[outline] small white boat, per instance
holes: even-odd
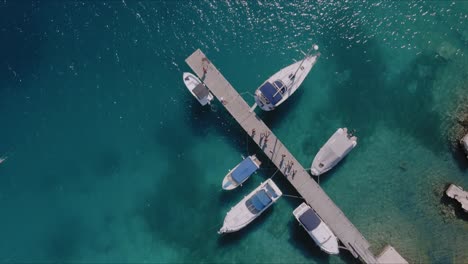
[[[229,172],[224,178],[222,184],[222,188],[225,190],[230,190],[234,189],[239,186],[249,178],[261,165],[261,161],[257,159],[256,155],[252,155],[246,158]]]
[[[302,202],[293,212],[294,216],[300,224],[307,232],[312,238],[315,242],[320,248],[320,249],[328,254],[339,254],[339,250],[337,237],[333,233],[330,229],[308,204]]]
[[[269,111],[273,110],[289,98],[300,86],[314,65],[319,55],[310,55],[311,50],[318,50],[318,45],[313,45],[313,46],[301,61],[292,64],[280,70],[265,81],[255,92],[255,102],[262,110]]]
[[[218,234],[234,232],[239,230],[246,226],[259,216],[282,196],[282,192],[271,179],[268,179],[248,195],[244,197],[241,201],[230,210],[225,217],[223,225],[218,232]]]
[[[185,84],[187,88],[191,93],[199,102],[202,106],[207,105],[205,104],[210,104],[214,97],[213,96],[207,87],[194,75],[190,73],[184,71],[183,75],[183,79]]]
[[[354,148],[357,144],[357,138],[348,132],[347,128],[339,128],[330,138],[325,144],[319,151],[315,157],[312,163],[311,168],[311,174],[317,176],[322,174],[330,170]]]
[[[468,157],[468,134],[466,134],[461,140],[460,142],[462,146],[462,147],[467,155],[467,159]]]

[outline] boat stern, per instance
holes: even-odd
[[[317,169],[313,167],[313,164],[310,170],[312,175],[317,176],[319,176],[321,174]]]
[[[296,218],[298,220],[301,215],[307,210],[310,209],[310,206],[308,205],[304,202],[300,204],[293,212],[293,214]]]
[[[255,101],[256,103],[262,110],[267,111],[271,111],[275,109],[274,105],[271,104],[268,100],[263,94],[260,89],[256,89],[258,90],[255,93]]]
[[[323,160],[322,162],[318,154],[317,155],[314,159],[311,165],[310,171],[312,175],[317,176],[318,176],[326,172],[326,167]]]

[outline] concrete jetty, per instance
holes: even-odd
[[[446,194],[447,196],[456,200],[461,204],[462,208],[465,212],[468,212],[468,192],[463,190],[461,187],[453,184],[451,184],[446,191]]]
[[[374,254],[370,250],[370,244],[359,231],[309,174],[290,152],[261,119],[252,111],[247,103],[225,78],[205,55],[201,50],[197,50],[185,60],[186,62],[200,79],[205,83],[208,88],[223,105],[226,109],[272,162],[287,178],[297,191],[304,199],[317,213],[336,235],[344,246],[348,249],[355,258],[359,258],[365,263],[379,263]],[[407,263],[395,258],[394,263]],[[388,256],[394,256],[393,253]]]
[[[388,245],[387,245],[383,250],[377,257],[377,262],[381,264],[397,264],[395,263],[402,264],[408,264],[408,263],[392,246]]]

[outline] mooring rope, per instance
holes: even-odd
[[[246,91],[241,93],[240,94],[240,95],[247,94],[255,98],[255,96],[248,91]]]
[[[262,168],[257,169],[259,170],[266,170],[277,169],[277,167],[266,167]]]
[[[276,173],[272,173],[274,174],[270,177],[270,179],[274,179],[273,178],[279,170],[278,168],[275,172]]]
[[[301,199],[305,200],[303,197],[291,195],[285,194],[281,194],[284,196],[294,198]]]

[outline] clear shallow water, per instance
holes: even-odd
[[[463,263],[467,261],[468,222],[452,216],[453,208],[440,202],[441,192],[449,181],[468,187],[466,165],[449,151],[447,133],[459,98],[468,93],[467,2],[350,2],[346,3],[232,2],[151,2],[47,3],[3,1],[0,5],[0,33],[3,39],[0,64],[0,152],[10,157],[0,167],[0,231],[6,239],[0,241],[0,262],[82,261],[87,262],[354,262],[348,253],[335,258],[322,254],[295,222],[291,213],[301,200],[284,198],[244,231],[221,238],[216,234],[226,211],[274,171],[263,156],[265,168],[235,193],[220,192],[221,177],[245,155],[258,151],[219,104],[217,113],[200,107],[187,92],[181,81],[182,72],[189,70],[183,59],[200,47],[239,91],[252,93],[268,76],[302,56],[298,50],[306,50],[312,42],[320,44],[322,56],[299,91],[276,111],[260,114],[306,168],[320,147],[338,126],[358,129],[359,145],[341,165],[321,179],[321,185],[371,243],[376,254],[389,242],[411,262]],[[279,175],[274,179],[286,194],[295,194],[290,185]],[[244,98],[252,104],[252,99],[246,93]]]

